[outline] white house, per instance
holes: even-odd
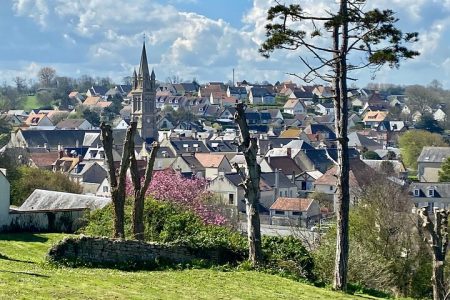
[[[271,224],[278,225],[290,226],[297,225],[301,226],[308,227],[320,220],[320,207],[317,201],[313,199],[301,198],[293,198],[279,197],[275,202],[270,208]]]
[[[332,103],[320,103],[316,105],[317,111],[322,115],[329,115],[334,114],[334,104]]]
[[[440,108],[438,108],[433,114],[434,119],[437,121],[438,121],[442,122],[446,120],[446,113]]]
[[[250,89],[249,96],[249,102],[252,104],[274,104],[275,102],[275,95],[269,91],[265,88],[254,87]]]
[[[284,106],[283,105],[284,112],[293,115],[306,113],[306,108],[304,104],[301,100],[297,99],[288,99]]]

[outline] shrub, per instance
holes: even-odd
[[[274,236],[270,237],[266,236],[262,240],[262,248],[266,263],[266,267],[270,271],[296,279],[305,278],[309,280],[316,280],[313,272],[314,266],[314,262],[311,256],[299,239],[292,236],[284,237]]]

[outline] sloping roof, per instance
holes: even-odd
[[[87,97],[83,103],[85,105],[86,105],[90,106],[95,105],[99,102],[101,98],[98,96],[94,96],[90,97]]]
[[[384,120],[387,117],[388,113],[389,112],[381,111],[368,111],[365,116],[363,120],[365,122],[371,121],[376,122],[380,122]]]
[[[291,182],[288,177],[281,172],[279,172],[278,175],[278,187],[281,188],[295,188],[296,186],[295,184]],[[261,173],[261,179],[267,184],[272,187],[275,187],[276,183],[276,172],[270,172],[266,173]]]
[[[208,168],[218,168],[221,163],[225,157],[226,156],[218,154],[202,153],[195,153],[195,155],[196,159],[200,162],[203,167]]]
[[[363,159],[362,161],[373,169],[379,172],[382,172],[382,167],[383,163],[391,163],[393,167],[395,172],[398,173],[404,172],[407,170],[406,169],[402,162],[397,160],[371,160]]]
[[[356,188],[357,187],[362,187],[370,183],[377,174],[377,172],[362,161],[358,158],[350,158],[350,166],[349,177],[350,187]],[[315,184],[336,185],[337,178],[336,175],[337,170],[337,166],[334,166],[330,169],[322,176],[315,181]]]
[[[252,96],[255,97],[260,97],[273,96],[273,92],[272,94],[267,88],[263,87],[252,87],[251,90]]]
[[[56,126],[56,128],[61,129],[66,128],[71,129],[75,129],[82,125],[82,124],[87,121],[84,119],[67,119],[59,122]]]
[[[314,200],[313,199],[305,198],[293,198],[279,197],[272,205],[270,208],[272,210],[293,211],[299,211],[303,212],[308,210],[309,207]]]
[[[353,132],[348,135],[349,142],[348,143],[349,148],[350,147],[361,147],[372,148],[376,147],[380,149],[382,149],[383,146],[375,141],[364,136],[356,132]]]
[[[278,157],[274,156],[276,157],[271,157],[267,158],[267,160],[272,169],[278,169],[282,171],[285,175],[299,174],[300,173],[304,171],[295,163],[295,161],[290,157]]]
[[[298,138],[301,132],[301,129],[295,128],[289,128],[280,133],[282,134],[278,137],[283,138]]]
[[[432,197],[427,198],[427,201],[432,202],[436,199],[436,200],[440,198],[450,198],[450,184],[447,183],[449,182],[435,183],[429,183],[415,182],[411,184],[409,188],[410,192],[412,192],[417,189],[418,191],[419,189],[419,196],[414,196],[417,197],[428,197],[428,195],[427,191],[430,189],[434,190],[434,196]]]
[[[79,208],[97,209],[102,208],[111,202],[110,198],[91,196],[69,193],[36,189],[25,201],[18,210],[21,211],[47,210],[68,209],[81,209]]]
[[[59,152],[42,152],[44,153],[38,152],[34,152],[30,153],[30,159],[37,167],[41,168],[50,167],[57,160],[59,156]]]
[[[284,105],[283,108],[286,109],[290,109],[295,108],[296,105],[300,103],[301,104],[303,104],[299,101],[301,100],[295,99],[288,99]]]
[[[441,163],[450,156],[450,147],[423,147],[422,151],[417,160],[417,162],[434,162]]]
[[[233,185],[240,188],[243,188],[238,185],[242,183],[242,179],[239,174],[235,173],[228,173],[224,175]],[[260,180],[260,185],[259,183],[260,189],[260,191],[270,191],[271,189],[272,188],[263,181],[265,180]]]
[[[37,114],[29,115],[25,121],[26,124],[28,125],[39,124],[39,123],[43,118],[47,117],[46,114],[42,113]]]

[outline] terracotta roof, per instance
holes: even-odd
[[[313,199],[305,198],[293,198],[279,197],[272,205],[270,208],[272,210],[294,211],[307,211],[307,210],[313,201]]]
[[[59,153],[57,152],[46,152],[42,153],[30,153],[30,159],[36,166],[40,168],[51,167],[54,162],[58,159]]]
[[[68,97],[71,98],[76,97],[79,93],[76,91],[71,91],[73,92],[69,93]]]
[[[224,155],[213,154],[207,153],[195,153],[195,158],[200,162],[203,167],[208,168],[215,168],[219,167],[220,164],[224,158]]]
[[[46,114],[42,113],[38,113],[40,114],[35,114],[28,116],[28,117],[25,122],[25,124],[30,125],[34,124],[38,124],[42,118],[46,117]]]
[[[82,103],[85,105],[90,105],[88,106],[95,105],[100,101],[100,97],[96,96],[92,97],[85,98],[87,99]]]
[[[281,133],[279,137],[282,138],[298,138],[300,134],[301,130],[302,129],[294,128],[288,128],[288,129],[282,132]]]
[[[286,109],[293,108],[301,101],[297,99],[288,99],[284,106],[282,107]]]
[[[363,120],[364,122],[371,121],[380,122],[384,120],[387,116],[388,112],[382,111],[368,111]]]
[[[112,102],[106,101],[101,101],[99,102],[95,105],[95,106],[99,107],[104,108],[108,107],[112,105]]]

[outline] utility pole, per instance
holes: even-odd
[[[233,84],[233,88],[235,85],[235,78],[234,67],[232,70],[232,78],[233,78],[232,80]]]

